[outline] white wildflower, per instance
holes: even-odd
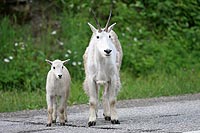
[[[62,46],[64,43],[60,41],[59,40],[59,44]]]
[[[17,47],[18,45],[18,43],[13,44]]]
[[[125,36],[125,33],[122,33],[122,36]]]
[[[72,65],[75,66],[76,66],[76,62],[72,62]]]
[[[9,59],[12,60],[13,60],[13,56],[9,56]]]
[[[10,61],[10,60],[6,58],[5,57],[4,62],[9,63]]]
[[[78,64],[79,65],[83,64],[79,61]]]
[[[134,36],[134,41],[137,42],[139,40],[135,37]]]
[[[74,4],[70,4],[69,7],[72,8],[74,7]]]
[[[127,31],[131,32],[131,31],[130,27],[126,27],[126,29]]]
[[[69,54],[65,54],[65,57],[69,57]]]
[[[67,51],[70,55],[72,53],[71,50],[67,50]]]
[[[54,31],[50,33],[52,34],[53,35],[54,35],[58,32]]]

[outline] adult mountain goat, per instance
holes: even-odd
[[[83,56],[84,61],[84,65],[86,77],[83,86],[84,84],[84,89],[87,94],[88,94],[89,98],[89,103],[90,107],[89,112],[89,117],[88,126],[92,126],[96,125],[97,110],[98,98],[100,86],[103,86],[104,90],[103,97],[103,102],[104,116],[105,120],[110,121],[110,119],[112,124],[120,124],[117,113],[115,105],[116,103],[116,97],[121,85],[119,74],[121,64],[123,55],[121,45],[118,39],[118,37],[112,29],[116,23],[115,23],[108,27],[111,16],[111,11],[106,25],[105,28],[101,28],[94,14],[94,17],[98,27],[98,29],[95,28],[92,24],[88,23],[93,33],[93,34],[89,43],[89,46],[87,47],[85,52]]]

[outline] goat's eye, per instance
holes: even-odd
[[[52,68],[55,69],[55,67]]]
[[[97,36],[97,39],[99,39],[99,36]]]
[[[63,70],[63,65],[62,68]]]
[[[109,38],[111,38],[111,35],[109,35]]]

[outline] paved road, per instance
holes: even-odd
[[[68,114],[69,121],[66,126],[53,125],[52,127],[47,127],[45,126],[47,118],[45,109],[39,110],[24,111],[9,113],[0,113],[0,133],[33,133],[37,132],[42,133],[61,133],[65,132],[82,133],[114,133],[112,132],[119,133],[157,133],[170,133],[189,132],[200,133],[200,94],[196,94],[194,95],[188,95],[177,97],[166,97],[147,99],[142,99],[123,101],[119,101],[117,105],[118,109],[119,119],[121,123],[120,125],[113,125],[109,122],[104,121],[102,114],[102,108],[99,109],[97,122],[96,126],[92,127],[87,127],[88,113],[88,105],[79,105],[73,106],[68,108]]]

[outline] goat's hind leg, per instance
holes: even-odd
[[[64,116],[65,122],[68,122],[67,111],[67,105],[65,109]]]

